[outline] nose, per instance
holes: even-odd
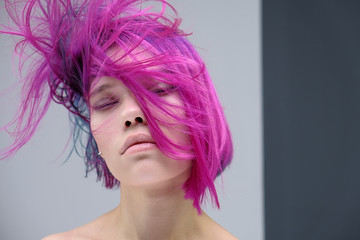
[[[125,127],[127,128],[131,126],[132,125],[134,125],[139,123],[141,123],[139,124],[144,123],[144,118],[139,116],[137,116],[133,121],[127,120],[125,122]]]
[[[122,103],[124,104],[123,113],[122,123],[125,128],[126,129],[130,127],[135,125],[140,124],[146,125],[147,123],[142,110],[137,100],[134,95],[130,94],[131,95],[126,97],[128,98]]]

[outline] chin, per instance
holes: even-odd
[[[172,189],[179,188],[179,190],[190,176],[191,167],[187,168],[180,172],[178,168],[176,173],[173,168],[173,171],[164,169],[157,169],[153,166],[149,167],[150,166],[141,166],[139,170],[138,168],[135,174],[134,171],[132,174],[122,181],[120,181],[122,186],[124,185],[145,190],[147,189],[149,190]]]

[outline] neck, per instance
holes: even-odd
[[[184,192],[181,187],[182,184],[177,184],[173,182],[170,184],[158,184],[155,186],[149,186],[141,188],[132,187],[121,185],[121,202],[118,207],[114,210],[114,214],[118,227],[127,239],[135,239],[140,240],[145,239],[150,240],[154,239],[158,240],[179,239],[193,239],[200,230],[201,223],[206,216],[205,214],[199,215],[197,211],[192,204],[192,200],[184,199]]]

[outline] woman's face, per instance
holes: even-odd
[[[192,164],[191,160],[174,160],[164,155],[159,149],[150,133],[148,125],[141,108],[137,100],[133,94],[120,80],[109,77],[101,77],[92,87],[90,98],[91,116],[91,130],[104,159],[112,174],[120,181],[121,185],[139,187],[162,183],[175,180],[178,182],[179,178],[183,178],[183,183],[188,178]],[[169,127],[159,124],[160,128],[168,138],[179,144],[186,145],[190,145],[190,139],[188,135],[184,133],[185,126],[179,124]],[[182,102],[176,91],[161,97],[165,100],[173,104],[181,106]],[[157,113],[153,113],[163,121],[175,123],[171,119],[163,114]]]

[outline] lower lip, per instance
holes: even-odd
[[[124,151],[124,155],[126,152],[127,154],[131,153],[135,153],[144,151],[152,149],[156,147],[156,144],[152,143],[141,143],[133,145],[131,147],[127,148],[125,152]]]

